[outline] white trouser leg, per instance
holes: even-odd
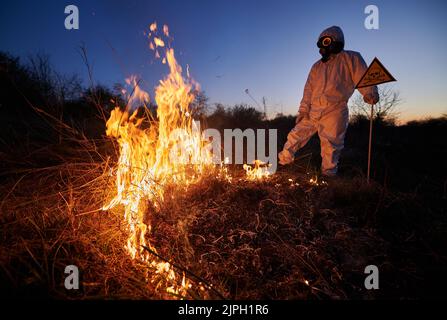
[[[343,109],[337,110],[323,116],[320,120],[318,126],[318,132],[321,143],[322,173],[326,175],[334,175],[337,173],[339,157],[344,146],[344,141],[349,119],[349,113],[347,108]]]
[[[288,135],[287,140],[284,146],[284,149],[289,151],[292,155],[305,145],[309,140],[317,131],[317,127],[315,121],[308,118],[304,118],[299,122],[298,122]]]

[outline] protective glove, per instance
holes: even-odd
[[[364,96],[363,99],[365,103],[372,105],[376,104],[379,100],[379,95],[377,94],[368,94]]]
[[[304,119],[309,119],[309,114],[306,112],[299,112],[296,118],[296,124],[298,124],[300,122]]]
[[[285,149],[278,154],[279,164],[282,165],[286,165],[293,162],[294,158],[294,157],[290,152],[289,150]]]

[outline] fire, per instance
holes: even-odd
[[[113,173],[115,177],[116,196],[102,209],[107,210],[120,206],[124,208],[124,218],[127,224],[128,238],[125,247],[131,258],[152,266],[155,272],[164,276],[168,281],[167,291],[178,295],[183,294],[191,286],[185,277],[181,278],[169,263],[156,258],[142,247],[146,247],[156,253],[156,249],[147,240],[151,231],[151,225],[145,223],[147,216],[157,212],[148,212],[148,200],[156,209],[163,199],[165,188],[169,183],[181,188],[198,181],[206,170],[214,167],[211,155],[206,147],[207,142],[202,139],[201,133],[195,126],[188,108],[194,99],[193,91],[195,84],[192,80],[183,78],[181,66],[177,63],[173,49],[165,46],[165,42],[160,38],[164,35],[156,37],[157,26],[154,22],[150,27],[151,50],[163,48],[170,73],[157,86],[155,93],[158,121],[151,121],[149,117],[143,118],[137,116],[138,109],[131,114],[127,111],[131,106],[127,106],[126,111],[121,111],[117,106],[112,112],[106,124],[106,134],[117,139],[119,147],[119,156],[117,165]],[[126,82],[134,86],[133,94],[128,101],[132,102],[137,98],[145,103],[149,100],[149,95],[140,88],[135,78],[131,77]],[[168,26],[163,26],[165,36],[169,35]]]
[[[309,181],[309,183],[316,186],[321,186],[329,184],[324,180],[321,179],[316,176],[315,178],[311,178]]]
[[[165,46],[164,41],[159,38],[155,37],[154,38],[154,42],[156,47],[163,47]]]
[[[253,167],[244,163],[243,167],[246,172],[246,175],[248,180],[259,180],[267,177],[271,174],[270,173],[267,169],[271,166],[270,164],[266,164],[263,162],[259,160],[255,160],[253,164],[255,165]]]

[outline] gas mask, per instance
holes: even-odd
[[[319,52],[322,56],[322,62],[326,62],[328,61],[331,54],[336,54],[342,51],[344,46],[344,44],[340,42],[334,40],[332,37],[328,36],[324,36],[319,39],[317,43],[317,47],[320,48]]]

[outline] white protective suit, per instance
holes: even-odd
[[[331,55],[327,62],[318,61],[312,66],[305,86],[302,100],[300,104],[298,117],[295,126],[288,135],[283,151],[279,153],[279,163],[283,165],[293,161],[295,153],[306,144],[314,134],[318,133],[321,143],[322,171],[323,175],[331,176],[336,174],[340,153],[344,146],[344,141],[349,119],[347,103],[354,91],[356,85],[368,67],[359,52],[341,50],[341,52]],[[358,89],[364,98],[365,102],[372,104],[377,103],[379,98],[376,86]],[[339,27],[333,26],[323,31],[319,37],[330,36],[336,41],[344,43],[344,36],[342,31]]]

